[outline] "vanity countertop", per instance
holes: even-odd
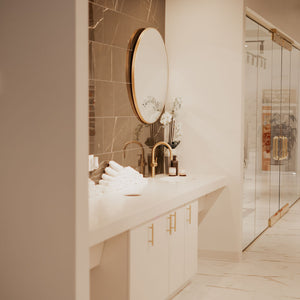
[[[222,176],[204,175],[182,177],[177,179],[183,182],[170,182],[161,180],[161,176],[156,176],[155,179],[149,178],[149,182],[143,191],[140,196],[128,196],[112,193],[103,194],[89,199],[89,216],[90,220],[89,229],[89,246],[91,247],[119,234],[131,229],[166,213],[176,208],[184,205],[221,188],[226,185],[226,177]]]

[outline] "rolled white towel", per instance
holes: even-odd
[[[109,175],[114,177],[118,175],[118,172],[114,170],[110,167],[106,167],[105,169],[105,173],[107,173]]]
[[[117,163],[118,162],[113,161],[109,161],[109,165],[113,170],[117,171],[117,172],[122,170],[124,167]]]
[[[108,186],[110,182],[105,180],[100,180],[99,183],[99,185],[104,186]]]
[[[119,176],[129,177],[130,178],[142,177],[144,176],[137,171],[130,167],[125,167],[119,172]]]
[[[104,173],[102,176],[102,179],[108,181],[112,181],[116,178],[115,177],[108,175]]]

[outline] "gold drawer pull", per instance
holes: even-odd
[[[273,159],[275,160],[279,160],[278,153],[278,136],[274,136],[276,137],[273,137]]]
[[[170,216],[173,217],[174,217],[174,225],[175,226],[171,227],[174,231],[175,233],[176,231],[176,213],[175,211],[173,215]]]
[[[169,234],[170,236],[172,233],[172,227],[173,229],[172,224],[172,215],[168,215],[170,216],[167,218],[169,221],[169,229],[165,230],[170,233]]]
[[[284,137],[283,146],[284,144],[284,159],[287,159],[288,157],[288,138],[286,137]]]
[[[191,206],[190,204],[188,208],[187,206],[187,210],[189,211],[189,217],[187,221],[188,221],[190,225],[192,220],[191,217]]]
[[[151,240],[148,240],[148,243],[150,243],[152,247],[153,245],[154,247],[154,224],[152,224],[152,225],[148,227],[151,231]]]

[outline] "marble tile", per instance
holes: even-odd
[[[113,159],[113,153],[111,152],[109,153],[107,153],[95,155],[96,156],[100,159],[98,159],[99,161],[99,165],[101,162],[108,161],[109,161]]]
[[[130,92],[131,94],[131,86],[130,84],[115,82],[113,87],[114,93],[114,115],[117,116],[135,116],[132,106],[130,98],[131,97]]]
[[[136,148],[134,149],[130,149],[126,151],[125,159],[123,155],[123,165],[126,166],[130,166],[135,169],[139,172],[140,172],[139,161],[140,163],[141,153],[141,149]]]
[[[112,80],[114,81],[126,83],[130,83],[130,75],[129,71],[130,65],[129,61],[131,60],[132,52],[133,51],[128,51],[124,49],[116,48],[112,48]]]
[[[102,118],[95,118],[95,132],[93,137],[94,147],[94,153],[92,154],[98,154],[104,152],[104,143],[103,139],[104,133],[104,119]]]
[[[123,160],[123,152],[121,151],[116,151],[118,152],[113,152],[112,155],[112,160],[113,160],[122,165],[124,165]]]
[[[199,259],[198,272],[192,280],[191,284],[174,298],[176,300],[194,299],[201,300],[218,299],[227,300],[237,299],[241,300],[248,299],[259,300],[272,299],[300,299],[300,202],[297,202],[286,215],[254,242],[244,253],[240,262],[235,262],[207,260]]]
[[[111,10],[104,11],[104,43],[112,45],[121,48],[131,50],[134,48],[131,42],[135,34],[139,29],[147,27],[147,23],[146,23],[134,18],[131,18],[125,15]]]
[[[112,77],[112,50],[111,46],[100,44],[91,41],[90,46],[90,68],[92,68],[92,70],[90,70],[90,79],[105,80],[110,81]]]
[[[88,1],[102,6],[106,8],[108,8],[114,10],[115,10],[118,4],[118,1],[120,0],[90,0]]]
[[[90,138],[89,141],[89,155],[92,155],[94,152],[94,143],[92,138]]]
[[[151,8],[148,14],[147,22],[153,25],[151,26],[154,27],[158,29],[163,37],[164,39],[165,27],[164,17],[165,13],[165,1],[157,0],[152,0],[151,7]]]
[[[150,130],[150,126],[141,122],[136,118],[132,118],[131,121],[130,127],[132,132],[133,132],[133,139],[138,141],[142,143],[145,147],[147,145],[145,144],[150,135],[151,135]]]
[[[104,125],[103,132],[103,151],[104,153],[109,152],[113,152],[113,148],[114,140],[116,136],[117,118],[103,118],[103,127]]]
[[[95,117],[111,117],[115,116],[114,111],[114,93],[113,89],[114,85],[112,82],[100,81],[96,81],[94,85],[95,93],[94,103],[95,109]]]
[[[146,21],[148,21],[152,6],[153,0],[146,1],[134,0],[129,1],[123,0],[124,1],[119,1],[119,5],[117,6],[117,10],[129,16],[130,16]]]
[[[103,7],[89,3],[89,40],[91,41],[104,42],[104,13],[106,9]]]
[[[115,124],[114,128],[112,146],[113,144],[113,151],[121,151],[123,148],[125,143],[133,139],[132,136],[132,132],[129,130],[123,130],[126,129],[130,129],[131,117],[116,117],[115,120]]]

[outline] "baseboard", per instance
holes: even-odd
[[[280,219],[289,211],[289,205],[288,203],[286,204],[272,216],[270,217],[268,222],[269,226],[270,227],[271,227]]]
[[[198,251],[198,255],[199,259],[219,260],[221,260],[233,262],[237,262],[241,261],[242,252],[221,251],[211,250],[203,250],[199,249]]]
[[[172,299],[176,296],[185,288],[191,283],[191,280],[186,281],[184,284],[183,284],[176,290],[172,293],[165,299],[170,300]]]

